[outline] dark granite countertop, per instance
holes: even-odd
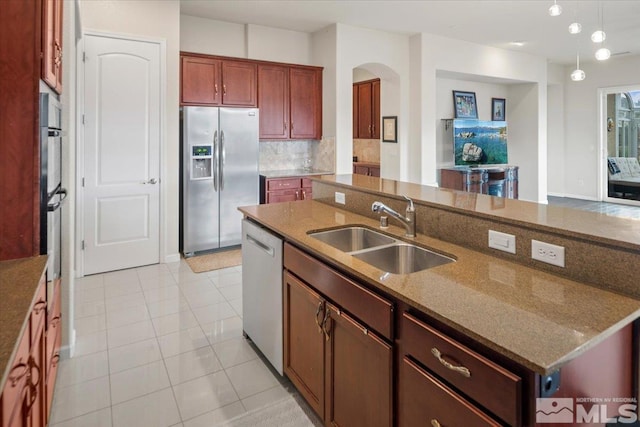
[[[267,178],[281,178],[303,176],[330,175],[334,173],[330,171],[314,169],[310,170],[305,170],[301,168],[299,169],[280,170],[264,171],[260,171],[260,175],[261,175]]]
[[[309,236],[310,231],[356,224],[378,229],[379,221],[313,200],[245,207],[241,208],[242,212],[328,264],[402,301],[539,374],[545,375],[551,373],[640,317],[640,300],[593,287],[549,273],[420,234],[411,242],[457,258],[456,262],[406,275],[389,274]],[[403,240],[404,229],[393,224],[386,232]]]
[[[9,363],[13,358],[20,337],[24,333],[41,277],[46,268],[47,256],[36,256],[36,257],[5,261],[0,261],[0,326],[0,371],[2,375],[0,379],[0,391],[4,388],[5,381],[10,369]]]

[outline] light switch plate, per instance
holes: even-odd
[[[335,202],[341,204],[346,204],[346,198],[345,193],[337,192],[335,192]]]
[[[488,237],[488,246],[495,249],[506,252],[514,254],[516,253],[516,239],[514,235],[509,234],[496,231],[493,230],[489,230]]]

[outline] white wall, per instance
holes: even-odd
[[[338,94],[336,82],[337,58],[337,25],[332,25],[316,32],[312,36],[312,58],[314,63],[324,67],[323,72],[323,92],[322,115],[323,138],[332,138],[335,142],[336,130],[336,120],[335,107],[337,102]],[[348,93],[352,95],[352,89]]]
[[[638,85],[640,81],[640,56],[613,58],[605,62],[581,62],[581,68],[586,72],[586,80],[579,82],[574,82],[570,80],[569,76],[574,66],[568,66],[564,68],[565,82],[564,98],[565,102],[565,155],[563,163],[565,174],[565,187],[563,193],[568,197],[591,199],[598,199],[598,168],[602,166],[604,159],[600,160],[598,136],[598,89],[612,87],[630,85]]]
[[[245,58],[247,57],[247,49],[245,33],[245,25],[214,20],[203,18],[184,15],[180,15],[180,50],[188,52]]]
[[[353,71],[353,81],[354,83],[359,82],[370,80],[377,78],[379,76],[377,76],[371,72],[362,68],[355,68]]]
[[[526,107],[532,114],[531,118],[512,114],[515,100],[511,97],[525,93],[517,91],[509,95],[510,101],[507,105],[507,120],[509,124],[510,163],[520,166],[520,176],[530,182],[523,184],[520,180],[520,197],[525,200],[546,201],[546,154],[547,64],[545,58],[427,34],[421,34],[419,39],[412,42],[420,45],[422,67],[420,81],[423,96],[419,99],[412,99],[411,108],[421,109],[422,125],[422,180],[423,185],[436,183],[437,165],[437,115],[437,76],[438,72],[456,73],[470,76],[468,80],[481,80],[484,76],[512,83],[535,83],[535,96],[527,94]],[[533,147],[526,146],[526,151],[521,153],[516,152],[522,145],[513,150],[512,145],[512,122],[516,117],[520,120],[529,120],[533,123],[526,127],[534,132],[528,136],[534,136]],[[527,161],[518,165],[520,159]],[[520,102],[520,108],[526,106]],[[536,105],[528,105],[531,101]]]
[[[190,52],[287,63],[306,65],[316,65],[312,62],[311,45],[312,34],[249,24],[238,24],[185,15],[180,15],[180,50]]]
[[[92,1],[82,0],[80,5],[83,29],[160,39],[166,41],[166,69],[162,71],[166,77],[166,95],[165,102],[163,138],[161,142],[161,261],[179,261],[178,239],[179,221],[179,65],[180,16],[178,0],[154,0],[126,1],[112,0]]]
[[[407,36],[337,24],[332,26],[336,31],[335,58],[335,86],[325,86],[325,90],[335,91],[336,97],[323,95],[323,121],[328,118],[327,114],[331,116],[330,121],[335,123],[336,149],[336,173],[352,173],[352,97],[353,69],[359,67],[365,69],[381,78],[381,116],[398,116],[398,144],[386,143],[381,144],[381,177],[407,180],[401,167],[407,160],[406,150],[410,140],[408,132],[409,94],[409,40]],[[331,48],[326,42],[323,47],[315,43],[314,47]],[[332,57],[330,53],[323,56]]]

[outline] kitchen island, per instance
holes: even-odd
[[[611,291],[608,285],[601,287],[559,274],[555,269],[529,262],[524,238],[518,245],[519,257],[480,248],[486,245],[486,233],[475,243],[448,236],[464,230],[461,224],[445,233],[438,228],[448,223],[447,214],[458,215],[471,208],[456,206],[456,202],[439,204],[438,209],[449,209],[446,213],[436,212],[435,199],[469,198],[470,194],[354,175],[325,178],[313,182],[314,200],[241,208],[244,215],[283,237],[289,246],[288,253],[310,260],[305,268],[314,268],[316,262],[388,302],[392,310],[391,331],[388,335],[380,327],[370,329],[394,348],[392,372],[395,400],[389,425],[410,425],[407,421],[412,409],[405,405],[406,387],[412,383],[404,368],[428,364],[418,355],[410,356],[412,325],[424,325],[424,330],[434,330],[453,340],[489,364],[497,363],[496,372],[503,368],[508,371],[501,378],[513,385],[514,404],[504,410],[457,384],[455,378],[438,385],[476,404],[483,415],[510,425],[535,425],[535,397],[547,395],[571,397],[572,392],[626,393],[635,397],[638,389],[637,325],[640,314],[640,300],[634,296],[635,283],[620,285],[622,290],[629,288],[630,292]],[[409,274],[390,274],[310,236],[311,232],[354,225],[380,231],[378,219],[369,211],[371,200],[393,203],[393,193],[405,193],[417,200],[427,200],[422,206],[418,204],[418,236],[413,239],[403,238],[404,228],[390,218],[390,227],[384,233],[454,258],[456,262]],[[531,213],[512,204],[509,209],[517,213],[510,219],[503,210],[499,219],[510,227],[528,226],[528,232],[548,234],[559,219],[550,219],[527,222],[525,217]],[[611,251],[621,250],[637,262],[639,256],[632,238],[628,237]],[[288,266],[285,248],[285,269],[297,280],[308,283],[314,279],[295,266]],[[347,205],[338,208],[331,197],[336,189],[346,193]],[[598,371],[585,375],[584,368],[603,358],[616,357],[616,363],[596,363]],[[361,320],[334,298],[319,292],[326,302]],[[465,215],[467,223],[487,221],[492,214],[480,212],[473,216]],[[580,232],[577,225],[559,234],[567,238],[575,238]],[[596,235],[594,241],[611,245],[606,236]],[[573,259],[570,255],[575,248],[567,244],[567,263]],[[327,417],[332,418],[330,395],[327,400]],[[325,285],[320,284],[308,287],[315,292]],[[559,378],[563,385],[557,393],[555,383]],[[491,196],[474,195],[489,198],[481,201],[491,204]],[[474,213],[482,205],[475,199]],[[400,212],[405,203],[396,200]],[[588,384],[581,383],[579,371]],[[434,214],[441,222],[431,220]],[[484,384],[490,390],[493,384]]]

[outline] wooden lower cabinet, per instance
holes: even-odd
[[[326,362],[327,406],[325,423],[332,426],[355,427],[387,427],[393,425],[392,414],[392,366],[393,360],[392,347],[350,316],[331,304],[327,302],[328,319],[324,326],[328,341],[326,352]]]
[[[325,338],[320,327],[324,310],[324,301],[320,295],[289,273],[285,271],[284,281],[284,371],[315,412],[322,417],[324,413],[325,383],[324,372]]]
[[[289,202],[303,200],[308,200],[312,198],[312,185],[310,179],[301,176],[281,178],[267,178],[261,175],[260,180],[260,203],[265,204],[283,202]]]
[[[327,426],[360,427],[389,427],[393,425],[393,396],[392,392],[393,358],[392,346],[342,309],[328,301],[324,296],[285,269],[284,280],[284,372]]]

